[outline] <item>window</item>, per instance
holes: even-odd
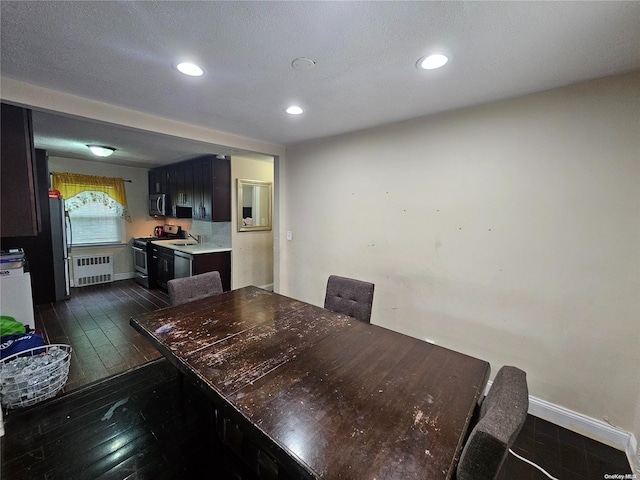
[[[66,204],[72,226],[71,245],[81,245],[103,243],[125,243],[125,221],[116,208],[109,206],[110,201],[115,202],[102,192],[85,191],[69,199]]]
[[[90,245],[126,242],[126,231],[125,220],[130,220],[127,209],[126,196],[123,180],[118,178],[100,177],[68,173],[53,173],[52,187],[60,192],[61,196],[65,199],[65,207],[68,212],[72,227],[70,240],[72,245]]]

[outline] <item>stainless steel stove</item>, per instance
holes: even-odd
[[[165,225],[162,231],[164,232],[162,236],[154,236],[134,238],[132,246],[133,252],[135,271],[135,280],[139,283],[147,288],[152,288],[155,284],[155,279],[153,273],[153,269],[149,262],[151,256],[150,254],[151,242],[158,240],[165,240],[183,238],[183,233],[181,227],[170,225]]]
[[[149,266],[148,261],[150,257],[149,252],[149,247],[152,241],[160,239],[162,237],[144,237],[140,238],[134,238],[132,247],[133,253],[135,272],[135,280],[139,283],[147,288],[151,286],[149,278]]]

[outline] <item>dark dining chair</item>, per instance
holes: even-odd
[[[214,271],[181,278],[173,279],[167,282],[170,305],[177,305],[223,293],[223,289],[220,275],[218,271]]]
[[[526,420],[528,408],[528,390],[525,372],[513,366],[503,366],[498,372],[486,397],[480,406],[479,420],[472,430],[462,452],[457,468],[457,480],[492,480],[496,478],[512,445]]]
[[[324,308],[337,313],[341,313],[355,318],[366,323],[370,323],[374,288],[374,284],[354,279],[332,275],[328,279],[324,304]]]

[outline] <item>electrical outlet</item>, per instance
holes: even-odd
[[[286,239],[290,241],[291,239],[292,241],[292,231],[287,231],[286,234]]]

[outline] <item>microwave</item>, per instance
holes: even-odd
[[[149,215],[154,216],[166,216],[171,214],[171,209],[170,198],[168,194],[159,193],[161,194],[149,194]]]
[[[172,216],[176,218],[192,218],[192,207],[188,206],[182,206],[174,205],[172,208]]]

